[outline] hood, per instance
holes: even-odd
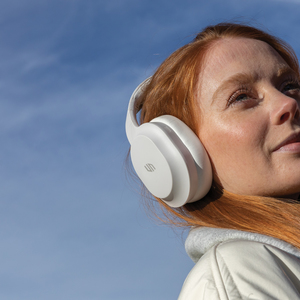
[[[227,241],[232,240],[247,240],[259,242],[267,244],[278,248],[300,258],[300,251],[295,247],[281,240],[271,237],[264,235],[248,232],[236,230],[227,229],[211,228],[202,227],[200,228],[193,228],[190,232],[186,240],[185,247],[186,251],[189,256],[195,263],[211,248],[217,244]]]

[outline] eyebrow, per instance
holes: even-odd
[[[223,92],[231,86],[234,85],[249,85],[253,84],[259,80],[259,78],[258,74],[237,73],[232,76],[223,82],[217,89],[214,93],[212,98],[212,102],[215,102],[214,101],[221,92]],[[288,66],[284,65],[277,70],[276,74],[276,78],[278,78],[285,75],[289,73],[292,74],[296,74],[296,72]]]

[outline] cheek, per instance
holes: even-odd
[[[258,139],[258,135],[256,130],[250,130],[250,128],[253,128],[253,124],[244,123],[236,122],[226,122],[219,121],[215,122],[210,122],[205,124],[201,129],[199,133],[200,138],[209,153],[213,157],[217,156],[230,155],[236,155],[239,150],[244,150],[252,145]]]
[[[210,121],[203,124],[199,135],[201,140],[209,155],[216,173],[219,180],[228,182],[229,178],[240,176],[245,176],[245,170],[250,171],[256,163],[260,163],[265,159],[262,150],[262,143],[264,132],[262,125],[245,120],[241,121],[226,120],[226,121],[219,119],[216,121],[212,122],[213,118],[210,118]]]

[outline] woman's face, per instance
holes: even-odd
[[[211,159],[214,170],[214,179],[226,190],[237,194],[269,196],[285,196],[298,197],[300,190],[300,117],[299,109],[300,95],[299,78],[275,50],[267,44],[261,41],[243,38],[226,38],[216,42],[208,52],[200,73],[196,96],[200,107],[200,122],[198,134]]]

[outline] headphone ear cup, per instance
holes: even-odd
[[[139,126],[137,133],[131,144],[131,159],[136,172],[148,190],[155,196],[163,200],[171,207],[178,207],[182,206],[195,194],[197,171],[193,159],[185,145],[181,142],[177,135],[166,124],[160,123],[146,123]]]
[[[136,172],[148,190],[155,196],[163,200],[171,207],[179,207],[189,202],[193,202],[202,198],[209,191],[212,180],[212,175],[210,163],[207,155],[201,143],[198,138],[187,125],[178,119],[172,116],[162,116],[152,120],[150,123],[145,123],[138,127],[137,133],[131,144],[131,159]]]
[[[195,192],[186,200],[186,203],[194,202],[199,200],[205,196],[211,188],[212,182],[212,169],[210,161],[207,153],[201,142],[194,132],[183,122],[177,118],[173,116],[167,115],[163,115],[152,120],[151,123],[164,124],[168,126],[176,135],[181,142],[187,148],[188,152],[191,156],[196,169],[196,173],[195,177],[190,181],[192,185],[196,185],[190,187],[190,190]]]

